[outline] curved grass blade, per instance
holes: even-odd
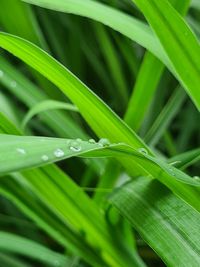
[[[118,157],[122,156],[127,157],[133,157],[135,161],[141,164],[147,163],[145,167],[153,177],[160,175],[159,180],[162,176],[162,172],[167,176],[184,183],[196,186],[200,186],[200,181],[193,180],[188,176],[177,169],[147,154],[146,150],[142,149],[136,150],[125,144],[110,144],[105,140],[103,139],[98,142],[67,139],[50,138],[46,137],[24,136],[5,135],[1,133],[0,138],[1,145],[0,158],[0,175],[28,168],[41,166],[61,160],[76,156],[93,157]]]
[[[199,57],[194,55],[199,55],[200,53],[199,43],[187,25],[171,5],[166,1],[155,1],[148,3],[144,0],[134,0],[139,6],[144,13],[149,10],[153,10],[155,14],[149,18],[148,12],[147,15],[147,19],[150,19],[151,24],[154,23],[156,28],[154,29],[162,43],[161,48],[159,43],[146,26],[146,25],[135,19],[105,5],[88,0],[81,1],[81,0],[56,1],[53,2],[49,0],[24,0],[27,2],[51,9],[83,16],[91,18],[111,27],[135,41],[146,48],[162,61],[173,73],[182,84],[193,101],[199,110],[200,108],[200,95],[198,92],[198,84],[200,83],[199,66],[198,68]],[[163,18],[160,18],[152,6],[154,2],[164,14],[166,21],[169,17],[173,17],[169,25],[165,24]],[[181,7],[181,12],[185,13],[187,3]],[[173,29],[174,25],[176,25],[175,32]],[[165,10],[169,10],[166,14]],[[163,47],[165,52],[163,54]],[[192,45],[193,49],[190,49]]]
[[[174,163],[174,165],[178,168],[182,169],[183,170],[192,165],[200,161],[200,148],[199,148],[189,151],[183,153],[175,156],[169,159],[168,162],[170,164]]]
[[[177,114],[184,102],[186,98],[186,95],[182,88],[183,87],[178,87],[174,92],[170,98],[167,103],[163,108],[161,112],[155,120],[153,124],[145,136],[144,140],[151,146],[155,146],[158,142],[164,133],[171,122]]]
[[[147,109],[152,100],[159,81],[164,69],[164,65],[154,56],[151,53],[147,52],[144,58],[138,74],[136,82],[134,86],[133,92],[129,101],[128,106],[126,113],[124,117],[125,122],[133,129],[137,132],[141,125]],[[137,111],[140,110],[140,112]]]
[[[122,187],[113,194],[110,199],[111,202],[119,211],[134,227],[138,231],[142,237],[156,252],[168,266],[182,266],[187,267],[188,263],[192,266],[198,266],[200,257],[200,228],[199,226],[200,214],[188,205],[174,195],[166,188],[158,182],[142,177],[133,182],[129,183]]]
[[[135,147],[144,147],[151,153],[150,151],[143,142],[114,112],[77,78],[68,70],[62,65],[46,53],[31,43],[20,38],[4,33],[0,33],[0,46],[1,46],[21,59],[45,76],[62,90],[79,109],[80,112],[93,129],[98,135],[99,137],[103,136],[108,137],[111,141],[116,142],[122,141]]]
[[[22,0],[25,2],[36,5],[46,8],[58,11],[77,15],[89,18],[95,20],[104,24],[121,33],[136,42],[143,46],[150,51],[162,61],[171,69],[171,64],[167,56],[159,42],[152,33],[151,29],[144,23],[139,20],[132,17],[120,11],[101,3],[96,1],[86,0],[69,0],[65,1],[61,0],[54,1],[46,0]]]
[[[126,143],[135,149],[143,148],[149,155],[153,155],[151,151],[135,133],[110,109],[93,93],[70,72],[50,56],[34,45],[24,40],[5,33],[0,33],[0,46],[1,46],[20,58],[33,67],[59,87],[71,100],[79,109],[80,112],[91,127],[99,136],[108,137],[113,142],[124,142]],[[151,174],[158,179],[186,201],[199,210],[199,198],[197,198],[198,193],[192,188],[186,187],[178,181],[174,179],[173,171],[170,173],[163,172],[161,176],[155,171],[151,169],[151,164],[146,164],[143,166],[144,162],[140,160],[135,161],[134,170],[133,167],[133,162],[128,157],[125,161],[120,160],[126,167],[130,173],[135,174],[135,170],[139,169],[142,174],[147,174],[146,170],[150,171]]]
[[[69,103],[66,103],[54,100],[47,100],[43,101],[34,106],[28,112],[24,118],[22,122],[22,128],[25,128],[28,122],[36,115],[37,115],[42,112],[50,110],[60,109],[64,109],[69,111],[78,112],[78,111],[77,107]]]
[[[20,254],[27,257],[38,260],[51,266],[59,265],[60,266],[70,265],[71,261],[66,257],[49,249],[42,245],[33,241],[17,235],[5,232],[0,232],[0,251],[1,251]]]
[[[35,221],[46,231],[59,241],[63,245],[82,257],[88,262],[96,267],[105,266],[129,266],[133,264],[139,267],[145,267],[142,261],[135,251],[131,254],[124,248],[122,243],[119,247],[114,245],[112,237],[107,229],[107,224],[104,217],[99,211],[91,199],[65,174],[57,167],[51,164],[42,168],[23,172],[23,174],[15,173],[11,174],[11,177],[2,177],[0,192],[13,201],[30,217]],[[21,192],[23,187],[25,191]],[[30,196],[30,189],[32,193]]]
[[[199,65],[200,57],[200,47],[199,42],[187,24],[184,20],[178,13],[170,4],[167,0],[146,0],[133,0],[138,6],[144,14],[154,30],[160,41],[162,45],[169,57],[178,76],[179,80],[198,109],[200,110],[200,96],[199,92],[200,76],[200,69]]]

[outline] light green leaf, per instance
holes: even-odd
[[[22,128],[25,128],[27,124],[32,118],[33,116],[37,115],[42,112],[50,110],[59,109],[64,109],[69,111],[78,112],[78,111],[77,107],[69,103],[66,103],[54,100],[46,100],[37,104],[31,108],[24,118],[22,122]]]
[[[174,180],[180,181],[184,183],[196,186],[200,186],[200,181],[196,181],[172,166],[169,165],[149,155],[145,149],[143,148],[136,150],[125,144],[109,144],[107,139],[102,139],[97,143],[92,140],[90,141],[83,141],[78,139],[74,140],[70,139],[64,139],[43,137],[27,136],[17,136],[0,134],[1,151],[0,152],[0,175],[5,174],[27,168],[45,165],[51,163],[61,160],[76,156],[93,157],[133,157],[135,161],[141,164],[145,162],[146,164],[145,168],[154,176],[161,176],[157,179],[162,179],[162,176],[169,179],[170,177]]]
[[[5,232],[0,232],[0,251],[1,251],[20,254],[20,255],[29,257],[30,258],[38,260],[51,266],[57,266],[57,265],[61,266],[70,265],[71,261],[66,257],[47,248],[45,246],[23,237],[17,236],[17,235]]]
[[[154,30],[167,54],[178,76],[178,78],[197,107],[200,111],[200,95],[199,91],[200,77],[200,68],[199,64],[200,58],[200,47],[199,42],[187,24],[184,20],[178,13],[170,4],[167,0],[133,0],[138,6],[146,17],[149,22]]]
[[[133,226],[140,234],[145,241],[149,244],[168,266],[177,266],[188,267],[188,264],[195,267],[199,265],[200,259],[200,232],[199,226],[200,214],[180,199],[170,193],[170,191],[156,181],[152,181],[146,178],[140,178],[135,181],[127,184],[115,192],[111,197],[111,202],[119,211]]]

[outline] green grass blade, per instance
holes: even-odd
[[[200,96],[199,92],[200,76],[200,69],[199,65],[200,57],[200,46],[198,40],[184,20],[178,13],[170,4],[167,0],[160,1],[154,0],[134,0],[134,1],[142,11],[151,25],[159,39],[162,45],[169,57],[178,76],[179,81],[180,81],[195,104],[198,109],[200,109]]]
[[[50,110],[60,109],[64,109],[69,111],[78,112],[78,111],[77,107],[69,103],[66,103],[54,100],[46,100],[37,104],[30,109],[24,118],[22,122],[22,128],[25,128],[27,124],[34,116],[40,114],[38,113],[44,112]]]
[[[1,2],[0,19],[0,23],[6,31],[22,37],[27,39],[36,44],[41,45],[45,50],[47,47],[47,45],[42,34],[42,33],[35,16],[30,6],[25,4],[21,1],[15,0],[2,0]]]
[[[128,99],[127,86],[123,71],[121,65],[120,65],[118,56],[115,48],[104,26],[98,23],[94,24],[94,29],[97,37],[98,43],[101,48],[102,53],[106,61],[109,72],[113,79],[117,92],[118,95],[119,93],[120,103],[122,106],[126,106]]]
[[[146,166],[143,164],[147,170],[152,176],[156,176],[160,175],[160,179],[165,177],[166,179],[170,177],[174,180],[181,181],[184,183],[196,186],[200,186],[200,180],[199,182],[190,178],[190,177],[169,165],[148,155],[144,149],[135,150],[124,144],[116,144],[110,145],[101,140],[97,143],[79,140],[63,139],[43,137],[27,136],[18,136],[1,134],[0,136],[1,148],[0,155],[2,155],[0,161],[0,175],[5,174],[27,168],[44,165],[75,156],[94,157],[117,157],[121,156],[128,157],[132,157],[137,162],[141,164],[146,161]]]
[[[156,119],[144,138],[147,143],[151,146],[155,146],[166,130],[169,126],[171,122],[177,114],[184,102],[186,98],[186,95],[182,88],[183,87],[178,87],[172,95],[167,103],[164,107],[159,115]]]
[[[154,56],[150,52],[146,52],[139,72],[137,78],[136,82],[134,86],[133,92],[129,101],[128,107],[125,116],[125,120],[130,127],[137,131],[140,127],[142,123],[143,119],[148,108],[153,99],[154,93],[157,87],[161,77],[164,69],[164,65]],[[174,0],[170,0],[171,4],[182,14],[184,14],[187,12],[189,5],[189,0],[180,1]],[[140,110],[140,112],[136,111]]]
[[[147,52],[140,68],[135,85],[133,90],[124,119],[128,125],[137,132],[141,125],[146,112],[153,98],[156,89],[164,68],[163,64],[154,56],[150,53]],[[140,110],[140,112],[137,111]]]
[[[188,167],[194,164],[199,162],[200,160],[200,148],[196,148],[196,149],[189,151],[183,153],[175,156],[169,159],[168,161],[169,163],[173,163],[174,162],[176,167],[181,168],[183,170]]]
[[[67,264],[71,264],[71,261],[64,256],[60,255],[60,254],[53,251],[40,244],[25,238],[9,233],[0,231],[0,251],[1,251],[20,254],[24,256],[30,257],[30,258],[38,260],[51,266],[56,266],[54,265],[59,264],[61,266],[63,266]]]
[[[69,97],[74,104],[78,107],[80,112],[96,133],[101,137],[107,137],[114,142],[122,141],[135,147],[146,147],[148,149],[143,142],[131,129],[127,127],[125,123],[106,105],[90,90],[68,70],[42,50],[30,43],[22,39],[5,33],[0,33],[0,45],[16,56],[23,60],[50,80]],[[90,112],[88,109],[89,106]]]
[[[198,266],[199,262],[200,252],[199,248],[200,246],[199,226],[200,214],[195,211],[195,210],[171,193],[157,181],[152,181],[146,178],[140,178],[135,181],[127,184],[115,193],[111,198],[111,202],[119,211],[134,227],[138,231],[142,237],[156,252],[168,266],[188,266],[188,261],[191,266]]]
[[[152,153],[138,136],[115,114],[94,94],[70,72],[50,56],[32,44],[22,39],[1,32],[0,37],[0,45],[32,66],[42,74],[47,77],[64,92],[79,109],[80,112],[91,127],[100,137],[105,137],[109,138],[111,142],[124,142],[136,149],[144,148],[150,156]],[[193,189],[191,188],[186,188],[181,183],[179,187],[179,182],[173,179],[173,172],[167,174],[160,177],[157,172],[151,169],[151,165],[145,164],[145,168],[148,169],[153,176],[160,180],[177,194],[193,205],[195,208],[199,209],[200,205],[198,204],[199,200],[197,198],[197,192],[192,193]],[[136,167],[139,167],[142,174],[147,173],[142,166],[143,166],[143,161],[139,161],[137,157],[137,166],[136,163],[133,170],[132,166],[133,162],[126,159],[126,166],[130,172],[135,172]],[[155,159],[160,164],[164,164],[161,162]]]
[[[152,33],[149,27],[144,23],[120,11],[108,6],[101,3],[89,0],[69,0],[65,1],[59,0],[53,2],[49,0],[22,0],[25,2],[58,11],[78,15],[92,19],[102,23],[121,33],[126,36],[135,41],[149,50],[160,59],[170,68],[171,64],[167,56],[159,42]]]
[[[31,267],[31,265],[26,262],[26,264],[24,261],[20,260],[17,258],[10,255],[5,254],[7,253],[3,254],[5,253],[0,253],[0,261],[2,265],[2,266],[11,267]]]

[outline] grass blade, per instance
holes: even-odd
[[[199,235],[199,225],[200,215],[188,205],[173,195],[157,181],[152,181],[146,178],[140,178],[135,181],[127,184],[115,193],[111,198],[111,202],[119,211],[123,216],[129,220],[136,230],[140,233],[142,237],[156,252],[168,266],[188,266],[189,261],[191,266],[198,266],[200,254],[199,245],[200,238]]]
[[[170,59],[176,72],[177,72],[178,78],[196,106],[200,111],[200,96],[199,92],[200,76],[200,69],[199,65],[200,57],[200,46],[198,40],[184,20],[178,13],[170,4],[167,0],[160,1],[154,0],[134,0],[134,1],[142,11],[153,28]],[[168,19],[170,16],[170,20]]]

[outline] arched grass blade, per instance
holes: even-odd
[[[200,76],[200,69],[199,65],[200,57],[200,47],[199,42],[187,24],[184,20],[178,13],[170,4],[167,0],[133,0],[138,6],[146,17],[149,22],[154,30],[162,45],[168,55],[173,67],[176,71],[178,78],[196,106],[200,111],[200,96],[199,92]]]
[[[24,118],[22,122],[22,128],[26,128],[25,127],[30,120],[36,115],[37,115],[42,112],[50,110],[61,109],[67,110],[69,111],[78,112],[78,111],[77,107],[69,103],[66,103],[54,100],[45,100],[47,101],[43,101],[34,106],[28,112]]]

